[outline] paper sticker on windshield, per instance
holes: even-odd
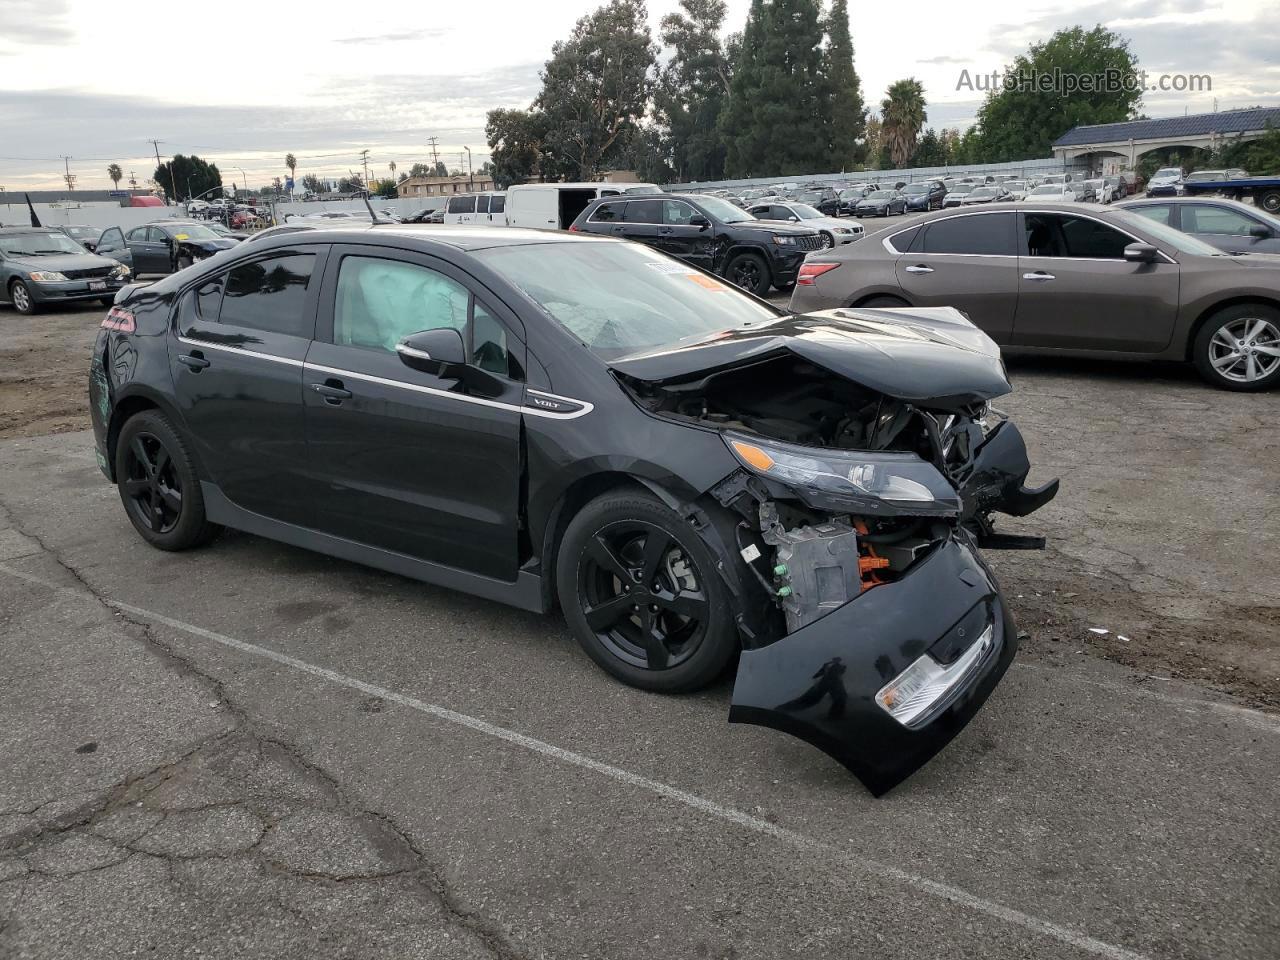
[[[689,279],[707,289],[715,291],[724,291],[728,289],[725,284],[710,276],[699,273],[692,273],[688,275]]]
[[[184,233],[180,233],[175,235],[175,239],[178,241],[185,241],[189,239],[189,235]]]
[[[646,261],[646,265],[656,270],[661,273],[673,275],[690,274],[694,272],[692,268],[687,265],[678,262],[662,261]]]

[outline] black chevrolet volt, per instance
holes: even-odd
[[[651,246],[589,235],[493,228],[328,224],[243,245],[150,285],[121,290],[94,345],[89,387],[98,459],[138,534],[160,550],[195,548],[229,527],[535,611],[559,608],[587,655],[622,682],[668,694],[704,687],[737,661],[729,719],[790,732],[838,759],[877,796],[909,776],[957,734],[989,696],[1015,655],[1017,630],[979,546],[1034,546],[993,530],[992,511],[1024,515],[1051,499],[1058,486],[1025,487],[1029,466],[1022,436],[988,401],[1011,390],[996,345],[955,310],[843,309],[793,316]]]

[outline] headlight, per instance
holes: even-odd
[[[126,265],[121,263],[116,265],[112,270],[110,276],[114,278],[122,278],[130,275],[130,268]]]
[[[848,234],[852,232],[849,228],[845,227],[834,227],[834,232],[838,234]]]
[[[921,656],[880,690],[875,697],[877,704],[901,724],[909,728],[922,726],[936,715],[938,707],[955,687],[971,675],[994,645],[994,625],[988,625],[982,634],[950,665],[941,665],[927,654]]]
[[[796,237],[790,236],[774,235],[772,239],[775,244],[780,245],[795,245],[796,241]]]
[[[790,488],[803,500],[816,508],[873,514],[892,513],[897,506],[918,515],[953,515],[959,511],[960,503],[956,490],[933,465],[910,453],[819,449],[743,438],[730,435],[724,439],[735,456],[747,469]]]
[[[998,426],[1007,419],[1007,414],[988,405],[986,405],[977,421],[985,438]]]
[[[31,280],[38,282],[62,282],[68,279],[63,273],[50,271],[34,271],[28,274]]]

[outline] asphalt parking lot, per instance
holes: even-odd
[[[725,724],[730,682],[696,696],[668,699],[621,687],[593,667],[555,617],[538,617],[237,533],[199,552],[166,556],[138,540],[95,464],[84,404],[87,353],[100,308],[25,318],[0,308],[0,944],[0,955],[20,957],[754,957],[902,955],[1001,958],[1275,957],[1280,939],[1280,696],[1277,435],[1280,396],[1215,393],[1182,367],[1013,358],[1014,394],[1002,404],[1029,437],[1035,481],[1062,476],[1060,499],[1005,530],[1048,535],[1046,552],[991,554],[1025,634],[1021,656],[982,713],[945,752],[887,797],[874,801],[828,757],[780,733]]]

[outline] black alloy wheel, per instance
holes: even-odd
[[[146,410],[130,418],[121,429],[115,448],[115,475],[120,496],[134,529],[151,545],[164,550],[181,550],[207,542],[221,530],[207,520],[201,488],[192,460],[179,434],[158,410]]]
[[[701,687],[717,678],[738,648],[738,639],[723,580],[707,547],[685,521],[647,493],[621,491],[595,500],[584,507],[566,529],[557,562],[557,591],[567,622],[590,657],[607,672],[630,685],[662,692],[678,692]]]
[[[727,277],[734,285],[762,297],[768,293],[770,282],[768,268],[759,256],[752,254],[741,254],[733,259],[728,265]]]

